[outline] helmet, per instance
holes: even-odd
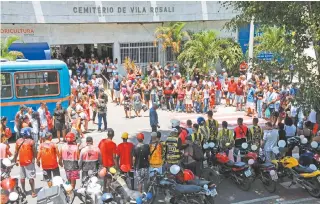
[[[108,129],[107,135],[110,136],[114,136],[114,131],[111,127],[110,129]]]
[[[101,200],[105,203],[108,203],[112,201],[113,199],[113,197],[111,193],[105,193],[101,196]]]
[[[180,166],[176,165],[172,165],[170,168],[170,173],[174,175],[177,175],[180,171],[181,170]]]
[[[178,134],[178,130],[175,128],[173,128],[171,134],[170,132],[170,136],[177,136]]]
[[[138,133],[137,135],[137,139],[144,140],[144,134],[142,133]]]
[[[197,123],[200,125],[204,123],[205,121],[206,120],[202,117],[198,117],[197,119]]]
[[[20,132],[21,136],[31,136],[31,128],[29,127],[24,127],[26,128],[22,128]]]
[[[106,176],[107,172],[106,168],[105,167],[101,169],[98,174],[100,178],[104,178]]]
[[[76,137],[74,133],[70,132],[66,134],[68,135],[65,136],[65,138],[67,142],[71,142],[75,141]]]
[[[174,128],[175,127],[179,127],[180,125],[180,121],[175,119],[174,119],[172,120],[171,121],[172,127]]]
[[[127,132],[123,132],[121,138],[124,139],[128,139],[129,134]]]
[[[7,119],[7,117],[3,116],[1,118],[1,122],[8,120]]]
[[[183,171],[184,181],[187,181],[194,180],[195,177],[192,171],[188,169],[186,169]]]
[[[128,172],[131,170],[130,165],[124,165],[124,164],[120,166],[120,170],[123,172],[127,173]]]

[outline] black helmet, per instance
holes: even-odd
[[[110,136],[114,136],[114,131],[111,127],[110,130],[109,128],[107,132],[108,138]]]
[[[7,121],[7,117],[3,116],[1,118],[1,122],[6,121]]]

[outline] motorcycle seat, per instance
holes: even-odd
[[[195,185],[186,185],[178,184],[175,186],[175,190],[179,193],[184,194],[197,193],[201,191],[202,189],[202,187]]]
[[[187,181],[187,184],[201,186],[207,185],[211,182],[210,181],[199,179],[195,179],[193,180]]]
[[[304,167],[299,165],[300,166],[293,167],[295,168],[293,169],[299,173],[311,173],[315,171],[313,170],[308,167]]]
[[[234,165],[234,167],[239,168],[245,167],[246,165],[246,163],[242,162],[235,162]]]
[[[260,165],[260,167],[265,168],[269,168],[274,167],[274,164],[267,162],[269,163],[264,163]]]

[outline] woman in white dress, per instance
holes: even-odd
[[[185,99],[186,112],[189,113],[192,111],[192,97],[193,91],[190,83],[189,85],[188,83],[187,87]]]

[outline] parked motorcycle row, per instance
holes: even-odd
[[[223,179],[229,178],[241,189],[245,191],[249,190],[254,180],[260,180],[265,189],[271,193],[275,192],[279,180],[287,179],[287,180],[291,181],[291,185],[298,185],[307,191],[312,196],[318,198],[320,197],[320,155],[319,157],[320,147],[317,142],[308,143],[308,140],[302,136],[298,136],[289,138],[287,142],[283,140],[278,141],[278,146],[274,147],[272,150],[276,158],[270,162],[265,162],[265,156],[259,147],[248,143],[243,143],[240,148],[235,148],[227,147],[231,144],[226,144],[227,148],[222,148],[212,143],[202,145],[204,149],[211,152],[211,156],[208,160],[210,164],[209,167],[203,169],[202,177],[210,181],[214,181],[218,184],[222,182]],[[237,162],[233,162],[230,158],[229,151],[237,152],[237,154],[232,153],[232,155]],[[292,152],[292,156],[286,156],[286,152]]]

